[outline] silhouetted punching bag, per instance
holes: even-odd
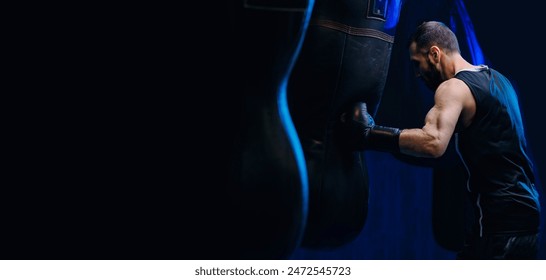
[[[239,107],[229,108],[234,112],[239,114],[237,124],[225,123],[239,129],[230,141],[235,147],[233,154],[231,190],[226,198],[235,211],[232,224],[226,230],[231,232],[232,240],[225,241],[232,243],[237,251],[235,257],[241,259],[276,259],[287,258],[300,243],[303,233],[307,214],[308,194],[306,169],[302,149],[286,105],[286,82],[299,51],[311,12],[313,0],[286,1],[241,0],[235,2],[236,6],[233,12],[232,25],[237,52],[232,54],[241,58],[234,62],[233,70],[243,69],[238,78],[241,84],[240,89],[226,91],[225,95],[231,95],[240,102]],[[223,119],[219,118],[219,124],[223,125]],[[223,44],[232,42],[219,42],[219,46]]]
[[[334,136],[336,120],[344,108],[357,101],[367,102],[369,113],[374,114],[380,101],[386,79],[392,46],[394,37],[384,32],[388,1],[344,0],[317,0],[314,6],[310,23],[298,61],[290,79],[288,95],[291,113],[304,151],[308,169],[310,195],[309,216],[302,245],[311,248],[324,248],[340,246],[354,239],[363,228],[367,216],[369,187],[367,169],[363,153],[344,150]]]

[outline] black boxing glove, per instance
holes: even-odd
[[[399,138],[401,130],[397,128],[388,127],[376,125],[372,117],[367,111],[366,103],[359,102],[354,104],[350,111],[341,115],[339,128],[341,132],[342,141],[350,147],[347,148],[354,150],[375,150],[396,153],[400,153],[399,142]]]

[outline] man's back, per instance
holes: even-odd
[[[515,91],[506,78],[496,71],[485,66],[475,69],[459,71],[454,77],[465,82],[470,89],[476,102],[476,112],[472,123],[457,134],[457,148],[469,174],[467,189],[470,195],[476,218],[474,226],[475,233],[480,235],[490,233],[526,233],[530,234],[538,232],[539,220],[539,207],[538,194],[534,186],[534,178],[532,164],[526,153],[525,138]]]

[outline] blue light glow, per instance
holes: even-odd
[[[287,86],[290,75],[300,52],[309,22],[311,16],[311,12],[314,4],[314,0],[309,0],[307,10],[303,13],[305,13],[300,34],[300,38],[290,62],[288,69],[280,84],[278,91],[278,97],[277,101],[281,122],[286,132],[292,147],[295,157],[301,180],[302,189],[303,222],[302,227],[305,228],[308,210],[308,182],[307,169],[302,147],[294,125],[291,118],[288,106],[287,97]],[[302,241],[304,231],[302,230],[299,237],[299,241]]]
[[[387,31],[393,29],[395,29],[398,23],[400,13],[401,5],[401,0],[390,0],[387,6],[387,14],[386,21],[384,27]]]
[[[502,75],[495,71],[492,73],[492,77],[490,85],[490,90],[492,94],[497,97],[500,102],[506,109],[510,117],[512,123],[512,127],[516,130],[520,140],[520,143],[524,146],[526,145],[526,141],[524,133],[524,129],[521,115],[519,107],[518,98],[516,93],[513,87],[508,79]]]
[[[476,35],[475,35],[473,26],[469,15],[462,0],[455,1],[457,11],[463,24],[464,29],[468,46],[473,64],[476,65],[485,64],[484,56],[480,46],[478,43]],[[455,30],[452,22],[451,29]]]

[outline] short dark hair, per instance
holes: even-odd
[[[435,45],[441,48],[448,53],[453,52],[460,52],[458,41],[455,34],[447,27],[444,23],[436,21],[427,21],[429,22],[424,22],[418,26],[416,30],[411,37],[409,44],[415,42],[418,50],[423,50],[428,49],[432,46]]]

